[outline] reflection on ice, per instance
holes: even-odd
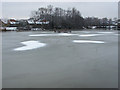
[[[13,50],[18,51],[29,50],[38,48],[43,47],[47,44],[44,43],[41,43],[37,41],[27,41],[23,42],[20,42],[26,46],[18,47],[20,48],[16,48]]]
[[[102,35],[104,34],[82,34],[84,35],[80,35],[78,36],[84,37],[95,36]]]
[[[118,35],[116,36],[120,35],[120,34],[115,34],[113,35]]]
[[[107,34],[111,34],[115,32],[97,32],[100,33]]]
[[[56,33],[58,34],[54,33],[56,34],[40,34],[28,35],[31,36],[69,36],[78,35],[76,34],[63,33]]]
[[[82,31],[80,32],[86,33],[90,33],[90,31]]]
[[[102,41],[97,41],[85,40],[73,40],[74,43],[106,43]]]

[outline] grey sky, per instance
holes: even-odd
[[[87,16],[94,16],[102,18],[103,17],[111,18],[118,17],[118,3],[116,2],[3,2],[2,5],[2,16],[5,18],[14,18],[18,19],[22,18],[26,18],[30,17],[31,11],[36,10],[41,7],[47,7],[47,5],[53,5],[55,7],[60,7],[65,9],[74,7],[78,9],[81,12],[82,16],[86,17]]]

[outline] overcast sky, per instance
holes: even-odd
[[[31,14],[31,11],[36,10],[41,7],[47,7],[47,5],[53,5],[55,7],[60,7],[64,9],[70,8],[74,7],[80,11],[83,17],[89,16],[93,16],[101,18],[104,17],[111,18],[118,17],[118,3],[116,2],[3,2],[2,5],[2,17],[7,18],[14,18],[18,19],[23,18],[29,18]]]

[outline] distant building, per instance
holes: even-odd
[[[48,26],[49,22],[49,21],[43,19],[35,20],[31,18],[32,19],[28,19],[27,21],[32,31],[33,30],[44,30],[47,24]]]
[[[14,19],[11,19],[7,21],[12,25],[20,24],[18,23],[20,22]]]
[[[6,20],[4,19],[0,19],[0,29],[3,31],[10,31],[17,30],[17,25],[18,27],[19,22],[13,19]]]

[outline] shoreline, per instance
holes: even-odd
[[[45,30],[9,30],[3,31],[5,30],[0,30],[0,32],[16,32],[14,31],[18,32],[22,32],[35,31],[45,32],[48,31],[58,32],[59,33],[58,31],[64,32],[65,31],[69,32],[70,31],[90,31],[99,30],[97,31],[102,30],[107,31],[105,30],[109,31],[114,30],[115,31],[119,31],[119,29],[66,29],[68,30],[60,29],[52,30],[54,29],[51,30],[50,28],[49,30],[47,29]]]

